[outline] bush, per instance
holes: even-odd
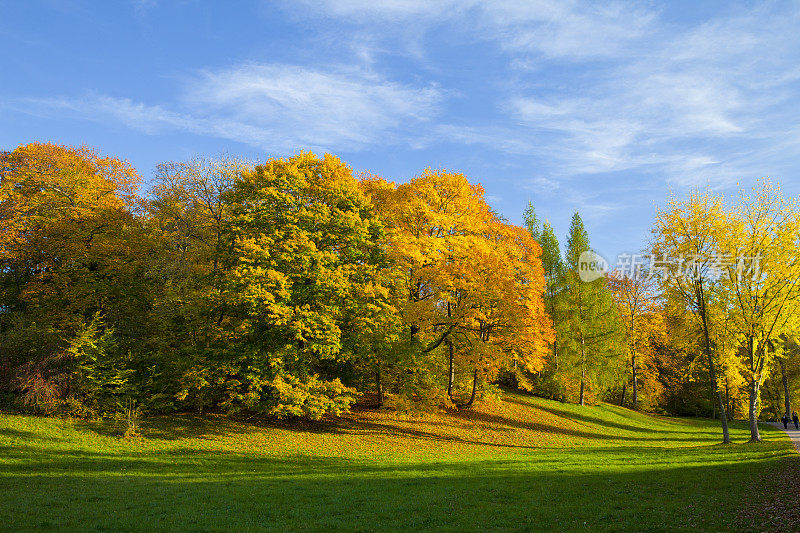
[[[104,326],[98,314],[95,314],[90,323],[81,328],[66,350],[72,364],[72,371],[69,381],[69,394],[71,398],[80,402],[96,414],[102,416],[116,414],[122,401],[134,392],[129,380],[134,371],[126,367],[124,358],[119,354],[113,335],[113,330]]]
[[[290,375],[277,375],[271,383],[274,405],[269,406],[267,412],[280,418],[295,417],[318,420],[328,413],[337,416],[347,411],[355,401],[358,394],[355,389],[347,387],[338,379],[328,381],[322,380],[313,375],[303,380]]]

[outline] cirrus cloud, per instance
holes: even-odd
[[[239,141],[269,151],[292,151],[302,148],[329,150],[355,149],[377,142],[400,142],[412,127],[437,115],[442,92],[437,86],[413,87],[384,79],[373,73],[359,69],[320,70],[285,64],[253,64],[215,71],[207,70],[185,80],[185,86],[172,105],[142,103],[125,97],[91,94],[74,97],[25,98],[17,109],[30,113],[43,114],[58,112],[93,120],[114,119],[128,126],[150,134],[175,130]]]

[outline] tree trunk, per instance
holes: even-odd
[[[727,413],[723,399],[717,385],[717,379],[711,347],[711,338],[708,321],[707,311],[705,305],[705,299],[701,282],[696,282],[695,288],[699,310],[700,311],[704,337],[704,347],[708,361],[709,367],[709,377],[712,390],[716,395],[718,400],[720,412],[720,416],[723,432],[723,444],[730,444],[730,439],[727,418]]]
[[[761,439],[758,427],[759,394],[763,373],[763,367],[766,356],[766,351],[769,347],[769,343],[760,342],[756,345],[753,337],[751,335],[749,344],[750,358],[750,368],[752,372],[750,387],[749,418],[751,437],[750,442],[761,442]]]
[[[718,389],[716,393],[719,406],[722,427],[723,429],[723,444],[730,444],[730,439],[728,425],[727,414],[724,402],[722,395]],[[713,380],[713,385],[716,390],[716,379]]]
[[[791,403],[788,382],[785,365],[785,361],[780,358],[778,360],[780,365],[781,371],[784,394],[785,410],[786,414],[790,416],[792,412],[791,407]]]
[[[448,390],[447,388],[448,398],[453,401],[454,370],[454,350],[453,346],[452,341],[448,340],[447,344],[448,348],[448,355],[449,366],[448,377]]]
[[[476,396],[477,382],[477,368],[473,372],[473,382],[471,394],[470,398],[468,402],[460,406],[464,408],[471,408],[474,402]]]
[[[760,380],[754,378],[751,383],[750,390],[749,413],[749,417],[751,436],[751,442],[761,442],[758,426],[758,415],[757,411],[759,390],[760,386]]]
[[[619,406],[624,407],[625,398],[626,392],[626,388],[627,384],[623,384],[623,386],[621,394]]]
[[[448,386],[447,390],[448,398],[455,403],[453,399],[454,373],[454,349],[452,341],[448,336],[447,342],[448,350]],[[448,320],[451,318],[451,305],[448,300],[447,307]]]
[[[585,402],[585,342],[582,330],[580,333],[581,347],[581,377],[580,388],[579,405],[584,406]]]
[[[376,366],[376,372],[375,376],[376,384],[376,389],[378,400],[378,407],[382,407],[384,403],[384,393],[382,385],[381,367],[379,362]]]
[[[732,411],[730,404],[730,400],[729,383],[727,374],[726,373],[725,380],[725,403],[726,411],[729,415],[733,412]],[[732,417],[731,415],[731,419],[733,419]]]
[[[635,348],[632,352],[632,377],[633,381],[632,386],[632,395],[633,393],[632,401],[633,409],[638,409],[638,385],[637,374],[636,355]]]
[[[553,348],[553,352],[555,367],[556,372],[558,369],[558,356],[557,339],[557,335],[556,333],[556,338],[554,339]]]

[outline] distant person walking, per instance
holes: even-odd
[[[792,419],[794,423],[796,430],[800,429],[800,420],[796,411],[794,413],[793,411]]]
[[[782,420],[784,427],[784,429],[788,429],[788,424],[789,418],[788,413],[784,413],[784,414],[781,420]]]

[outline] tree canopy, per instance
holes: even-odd
[[[507,387],[578,404],[606,401],[657,412],[720,416],[726,441],[728,417],[749,417],[753,441],[760,439],[756,422],[761,411],[777,416],[790,409],[800,382],[797,319],[800,303],[798,249],[799,215],[796,202],[767,181],[730,203],[713,194],[696,192],[684,200],[674,199],[655,215],[649,265],[582,278],[583,255],[593,253],[587,228],[578,212],[572,218],[563,255],[553,226],[529,204],[517,226],[489,207],[482,187],[460,172],[430,168],[400,185],[369,174],[357,175],[337,157],[304,152],[255,164],[233,158],[161,163],[143,195],[139,176],[127,162],[86,149],[33,142],[0,155],[0,386],[3,400],[41,412],[105,415],[130,406],[155,412],[190,409],[258,412],[281,418],[319,418],[343,413],[355,404],[396,409],[465,409]]]

